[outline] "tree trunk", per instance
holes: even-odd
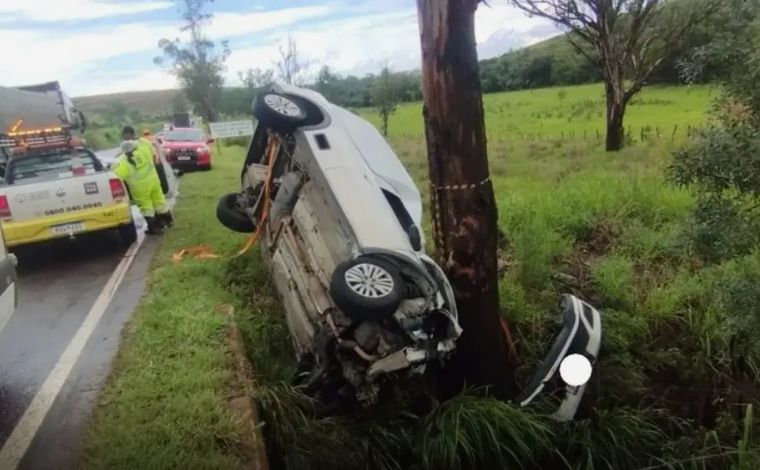
[[[515,394],[514,380],[500,323],[497,276],[497,209],[488,170],[482,101],[474,29],[474,14],[479,0],[417,0],[421,32],[424,111],[429,167],[431,207],[436,253],[440,263],[452,283],[456,295],[460,322],[464,332],[459,341],[451,372],[458,375],[460,387],[463,379],[469,385],[491,386],[497,396],[508,397]]]
[[[622,83],[617,87],[608,83],[605,85],[606,99],[606,151],[618,151],[624,146],[624,115],[626,107]]]

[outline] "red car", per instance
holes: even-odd
[[[214,140],[206,137],[202,130],[195,128],[176,128],[164,132],[157,138],[163,150],[166,158],[172,167],[181,171],[196,169],[207,170],[211,170],[211,153],[209,145]]]

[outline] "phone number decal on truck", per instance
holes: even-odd
[[[93,203],[87,203],[82,205],[68,206],[70,207],[48,210],[44,211],[44,215],[49,216],[55,215],[87,209],[102,207],[103,203],[99,202]]]

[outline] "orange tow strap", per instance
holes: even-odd
[[[243,255],[257,242],[264,227],[268,222],[268,218],[270,206],[270,202],[271,182],[274,164],[277,158],[279,149],[279,144],[276,138],[270,135],[266,151],[267,167],[267,171],[264,184],[262,199],[261,218],[256,225],[256,229],[252,234],[248,236],[242,247],[231,258],[235,258]],[[186,248],[174,252],[172,256],[172,262],[176,264],[182,261],[186,255],[192,256],[196,259],[219,259],[224,257],[214,253],[214,250],[207,243],[195,246]]]

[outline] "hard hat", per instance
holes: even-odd
[[[147,137],[151,135],[151,131],[148,129],[143,129],[142,131],[142,135]]]
[[[135,142],[130,140],[129,140],[122,142],[121,147],[120,147],[122,152],[126,154],[133,152],[135,150],[136,146]]]

